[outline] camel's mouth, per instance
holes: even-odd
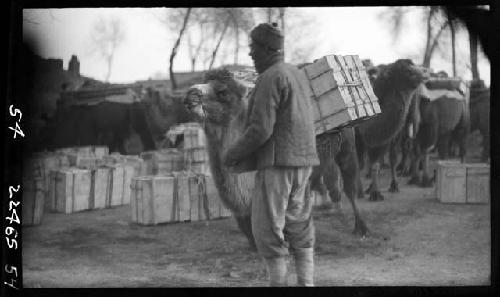
[[[412,65],[411,68],[412,70],[410,76],[410,80],[412,84],[413,88],[418,86],[427,79],[428,79],[429,75],[428,71],[425,67],[414,65]]]

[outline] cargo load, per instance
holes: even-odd
[[[354,125],[360,122],[373,117],[382,112],[377,98],[374,93],[366,70],[361,61],[357,55],[348,55],[344,56],[336,55],[328,55],[302,68],[309,82],[311,89],[311,95],[315,132],[317,135],[337,128]]]

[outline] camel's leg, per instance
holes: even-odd
[[[236,221],[239,228],[244,234],[246,236],[252,250],[257,251],[256,246],[254,238],[252,233],[251,216],[252,215],[248,215],[246,216],[235,216]]]
[[[360,198],[364,198],[364,192],[362,186],[361,176],[361,172],[358,173],[357,182],[357,198],[362,199]]]
[[[326,187],[330,196],[331,201],[338,204],[341,198],[340,181],[340,176],[339,169],[335,161],[333,153],[335,153],[327,149],[319,149],[318,153],[321,165],[320,166],[320,172],[323,179],[323,183]]]
[[[396,170],[397,154],[395,144],[390,146],[389,157],[390,155],[390,160],[391,178],[391,182],[389,190],[389,192],[396,193],[394,192],[399,192],[399,187],[396,178]]]
[[[380,168],[380,164],[378,161],[373,163],[372,164],[371,170],[372,182],[370,186],[370,196],[369,200],[372,201],[377,201],[384,200],[384,198],[379,189],[379,184],[378,180]]]
[[[413,161],[413,139],[408,138],[405,142],[402,151],[402,160],[400,164],[401,165],[400,174],[403,176],[409,176],[411,172],[411,165]]]
[[[361,217],[355,201],[356,196],[358,192],[359,170],[357,159],[355,153],[351,151],[344,151],[337,154],[336,160],[339,166],[343,179],[344,191],[351,204],[353,211],[355,219],[355,225],[353,233],[357,235],[364,236],[368,233],[368,229],[365,223]]]
[[[428,152],[424,152],[423,154],[423,158],[422,163],[423,161],[423,165],[422,172],[423,170],[422,183],[422,187],[432,187],[433,183],[433,182],[429,175],[429,171],[428,167],[429,161],[429,156]]]
[[[370,192],[370,196],[369,201],[376,201],[383,200],[384,198],[379,189],[378,177],[380,169],[380,160],[384,155],[388,147],[384,146],[384,147],[371,148],[369,151],[369,159],[371,166],[371,179]]]
[[[449,144],[451,136],[451,132],[445,132],[439,136],[438,142],[438,151],[439,159],[444,160],[449,158]]]

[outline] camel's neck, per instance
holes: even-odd
[[[372,120],[370,120],[360,125],[360,130],[363,135],[363,138],[366,144],[370,147],[375,147],[387,144],[399,133],[405,124],[411,102],[411,98],[414,90],[401,90],[393,89],[384,94],[383,99],[382,113]]]
[[[244,125],[244,116],[246,111],[242,110],[240,116],[231,120],[229,127],[225,127],[208,123],[205,124],[205,129],[209,159],[212,176],[219,192],[221,198],[226,206],[237,213],[244,214],[250,209],[249,204],[250,192],[253,186],[253,173],[247,173],[237,174],[229,171],[227,167],[222,164],[221,156],[227,147],[237,139],[237,137],[243,133]]]

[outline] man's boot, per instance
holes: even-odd
[[[294,255],[297,277],[297,286],[314,286],[314,253],[313,248],[305,248],[303,249],[298,249],[293,252],[293,257]]]
[[[279,286],[287,286],[287,265],[285,257],[277,257],[275,258],[264,258],[266,265],[267,269],[270,283],[268,284],[272,287]]]

